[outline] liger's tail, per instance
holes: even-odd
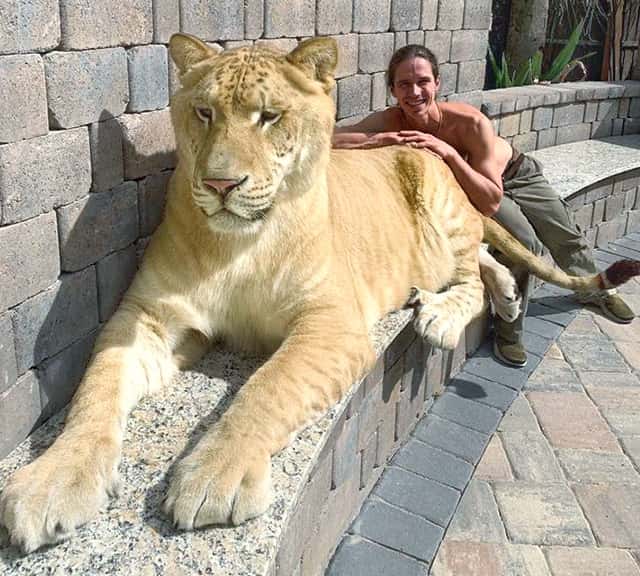
[[[634,260],[621,260],[611,265],[604,271],[594,275],[585,277],[571,276],[552,266],[539,257],[533,254],[505,229],[493,219],[483,216],[484,230],[484,236],[483,240],[498,250],[514,263],[527,269],[536,276],[555,285],[578,292],[592,292],[616,287],[624,283],[634,276],[640,275],[640,261]]]

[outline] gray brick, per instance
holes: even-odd
[[[420,28],[420,8],[421,0],[392,0],[391,11],[391,29],[396,31],[403,30],[415,30]]]
[[[152,41],[153,27],[152,0],[131,0],[125,3],[118,0],[106,0],[99,2],[94,2],[90,0],[60,0],[60,6],[62,33],[61,48],[74,50],[96,48],[124,45],[146,44]]]
[[[517,112],[504,115],[500,120],[499,135],[503,137],[507,137],[516,135],[519,131],[520,122],[521,118],[521,114]]]
[[[374,110],[381,110],[386,108],[386,102],[388,93],[385,75],[385,73],[381,72],[372,75],[372,87],[371,108]]]
[[[598,110],[598,101],[592,102],[587,102],[585,106],[584,122],[593,122],[596,118]]]
[[[609,120],[618,117],[618,108],[619,104],[618,100],[603,100],[598,103],[598,110],[596,120],[600,121],[605,120]]]
[[[0,244],[3,248],[0,252],[0,276],[3,280],[0,292],[0,312],[12,307],[53,284],[57,278],[60,270],[58,244],[58,238],[55,213],[52,212],[26,222],[0,228]]]
[[[622,356],[611,341],[602,336],[564,333],[559,339],[559,345],[566,359],[575,369],[589,371],[627,372],[628,370]]]
[[[546,130],[542,130],[538,132],[538,136],[537,145],[536,149],[540,149],[552,146],[554,146],[556,142],[557,128],[551,128]]]
[[[630,98],[622,98],[619,103],[618,112],[618,117],[620,118],[624,118],[628,116],[629,116],[630,106]]]
[[[199,37],[204,40],[214,41],[240,39],[244,39],[244,8],[243,3],[232,0],[220,0],[216,2],[208,2],[204,0],[180,0],[181,30]]]
[[[407,40],[406,44],[413,44],[424,45],[424,40],[425,36],[423,30],[413,30],[408,32],[407,33]]]
[[[135,241],[138,236],[137,188],[135,182],[126,182],[122,185],[107,192],[96,193],[64,207],[59,210],[58,217],[61,251],[61,259],[62,269],[66,271],[76,271],[95,262],[110,253],[123,248]]]
[[[0,54],[31,52],[43,52],[55,48],[60,40],[60,22],[58,0],[47,0],[29,1],[19,0],[16,2],[4,3],[3,8],[0,12]]]
[[[394,35],[390,33],[382,34],[366,34],[360,35],[359,44],[359,72],[371,73],[385,71],[394,49]]]
[[[129,98],[127,74],[126,52],[121,48],[90,50],[78,52],[53,52],[44,56],[45,70],[50,121],[55,128],[69,128],[117,116],[124,111]]]
[[[479,89],[475,91],[473,91],[460,94],[453,94],[449,96],[448,101],[453,101],[462,102],[470,105],[479,110],[480,110],[482,103],[482,93]]]
[[[539,431],[517,431],[511,430],[502,434],[503,444],[516,479],[540,483],[553,482],[562,482],[564,477],[551,448],[543,433]]]
[[[89,126],[89,137],[91,156],[92,180],[91,190],[96,191],[103,191],[122,183],[124,177],[122,143],[122,131],[120,125],[116,119],[111,119],[103,122],[94,123]]]
[[[442,528],[420,517],[375,498],[372,498],[365,502],[360,513],[352,525],[351,532],[396,551],[406,554],[428,563],[433,560],[444,533]]]
[[[571,104],[561,105],[555,108],[553,117],[552,126],[566,126],[575,124],[579,124],[583,121],[585,106],[581,102],[580,104]]]
[[[538,136],[536,132],[527,132],[529,133],[515,135],[512,143],[514,147],[522,152],[527,152],[532,151],[536,149],[537,141]]]
[[[316,11],[316,31],[318,35],[337,34],[342,34],[351,32],[352,24],[352,3],[339,0],[317,0]]]
[[[315,0],[265,0],[265,37],[270,38],[306,36],[312,36],[315,31],[314,21],[315,21]],[[236,4],[235,0],[230,0],[231,3]]]
[[[96,268],[97,272],[99,315],[101,322],[106,322],[116,309],[122,297],[132,281],[137,269],[136,247],[132,244],[123,250],[111,254],[98,261]]]
[[[333,452],[332,479],[332,490],[339,486],[355,474],[354,466],[358,468],[357,472],[360,473],[360,463],[357,457],[358,433],[358,426],[359,422],[358,415],[355,415],[346,421],[341,432],[336,440]]]
[[[438,60],[439,63],[444,63],[450,60],[452,37],[452,33],[449,31],[425,31],[424,45],[432,51]]]
[[[508,366],[495,361],[488,345],[483,345],[474,356],[467,361],[464,368],[466,372],[476,375],[514,389],[519,390],[523,387],[528,375],[533,370],[532,361],[525,367],[519,368]],[[530,320],[532,319],[527,318],[527,328],[529,328]]]
[[[636,134],[640,133],[640,118],[627,118],[624,122],[623,135],[631,134]]]
[[[395,576],[421,576],[425,574],[426,567],[416,560],[405,555],[356,536],[348,535],[343,540],[326,572],[326,576],[383,576],[391,574]]]
[[[589,187],[584,190],[585,198],[585,203],[587,204],[596,202],[601,199],[608,197],[612,193],[613,187],[613,183],[611,179],[608,179],[603,182],[599,182]]]
[[[386,501],[392,504],[428,520],[444,528],[450,520],[460,497],[460,493],[454,489],[400,468],[388,467],[385,471],[372,493]]]
[[[621,237],[625,234],[626,226],[626,216],[620,216],[610,221],[601,223],[597,227],[596,246],[599,248],[605,248],[609,242]]]
[[[612,136],[619,136],[623,134],[624,128],[624,119],[618,118],[614,118],[612,121]]]
[[[490,436],[441,418],[430,413],[429,416],[422,419],[413,432],[415,437],[432,446],[445,450],[473,464],[479,461],[489,440]]]
[[[391,0],[353,0],[353,30],[362,33],[381,32],[388,31],[390,24]]]
[[[610,136],[613,134],[613,123],[610,119],[605,121],[596,121],[592,123],[591,138],[602,138]]]
[[[421,28],[425,30],[435,30],[437,25],[438,0],[422,0],[421,19]]]
[[[377,431],[371,435],[363,450],[360,452],[361,456],[360,484],[359,489],[361,490],[365,489],[367,495],[375,482],[376,482],[383,470],[381,466],[376,467],[377,443]]]
[[[95,269],[91,267],[77,273],[65,275],[52,287],[17,306],[12,312],[12,319],[15,337],[16,358],[19,374],[38,364],[43,360],[51,357],[69,345],[87,334],[98,326],[98,313]]]
[[[438,30],[459,30],[462,28],[465,2],[464,0],[439,0],[437,26]]]
[[[640,118],[640,97],[635,97],[630,100],[629,105],[628,116],[635,118]]]
[[[175,140],[171,122],[169,109],[155,111],[138,114],[126,114],[118,118],[122,128],[123,134],[124,166],[125,179],[135,179],[150,175],[175,166]]]
[[[624,210],[625,195],[621,194],[613,194],[605,199],[605,208],[604,221],[610,221],[614,219],[622,214]]]
[[[416,439],[409,439],[393,457],[391,464],[462,491],[470,479],[474,469],[472,465],[464,460],[440,449],[432,447]]]
[[[550,107],[536,108],[533,113],[532,129],[537,131],[546,129],[551,127],[553,117],[554,109]]]
[[[451,62],[458,62],[470,60],[480,60],[485,58],[488,45],[488,30],[457,30],[452,32],[451,47],[451,54],[450,58]]]
[[[179,0],[153,0],[152,12],[153,20],[153,42],[167,44],[172,34],[180,30],[180,5]]]
[[[86,369],[98,334],[98,330],[94,330],[40,365],[40,400],[42,419],[48,418],[61,410],[71,399]]]
[[[580,124],[558,127],[556,142],[557,145],[587,140],[590,138],[591,124],[587,123],[582,123]]]
[[[636,232],[640,232],[640,210],[632,210],[627,213],[627,220],[625,228],[625,234],[628,234]]]
[[[0,396],[0,459],[5,457],[19,444],[24,440],[36,425],[40,416],[40,402],[37,376],[35,371],[30,371],[21,377],[13,387]]]
[[[127,112],[139,112],[159,109],[167,107],[169,103],[167,50],[165,46],[159,45],[133,47],[127,50],[128,72],[130,97]]]
[[[465,2],[463,26],[466,29],[480,29],[487,30],[491,29],[492,5],[491,0],[475,0]]]
[[[86,127],[80,129],[57,132],[28,140],[0,146],[0,204],[2,208],[2,224],[17,222],[49,211],[54,207],[74,201],[87,193],[91,184],[89,141]]]
[[[261,37],[264,32],[264,0],[244,0],[244,16],[245,20],[244,25],[244,37],[248,39],[256,39]]]
[[[0,57],[0,143],[9,142],[46,134],[48,130],[48,122],[44,70],[41,57],[33,54],[26,55],[4,56]]]
[[[531,130],[533,114],[533,110],[528,109],[521,112],[521,118],[519,130],[520,134],[524,134],[529,132]]]
[[[407,36],[407,32],[403,31],[398,32],[394,32],[394,51],[396,51],[400,48],[406,46],[408,43]],[[422,34],[422,38],[424,41],[424,31]]]
[[[439,66],[440,84],[439,95],[443,97],[447,96],[456,92],[457,87],[458,65],[446,63]]]
[[[604,221],[604,210],[606,199],[602,198],[589,205],[589,206],[593,206],[592,227],[596,226]]]
[[[0,395],[15,384],[17,377],[17,372],[13,332],[12,326],[9,314],[2,314],[0,317]]]
[[[147,236],[152,234],[162,219],[164,212],[165,201],[171,175],[171,173],[163,173],[150,176],[138,182],[138,197],[139,227],[141,236]]]
[[[338,118],[343,118],[368,112],[370,108],[371,92],[371,80],[368,74],[359,74],[338,80],[337,84],[338,96]]]
[[[287,53],[293,50],[298,45],[298,41],[294,38],[275,38],[271,39],[260,39],[256,40],[255,45],[261,47],[266,47],[266,48]]]
[[[483,89],[485,78],[486,60],[469,61],[461,62],[458,66],[458,73],[457,92],[461,93],[474,91]]]

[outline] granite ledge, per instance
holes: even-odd
[[[160,510],[167,487],[166,476],[176,462],[193,447],[205,430],[220,417],[239,388],[266,358],[240,354],[218,347],[190,370],[180,373],[171,385],[159,395],[144,399],[132,413],[127,426],[120,469],[123,486],[120,497],[114,500],[93,520],[80,528],[71,539],[27,556],[21,556],[15,548],[8,546],[6,531],[0,528],[0,573],[15,576],[54,574],[169,575],[205,574],[244,576],[272,575],[280,538],[317,458],[331,434],[332,427],[345,409],[356,386],[318,422],[301,431],[291,445],[273,458],[272,471],[275,499],[267,513],[238,527],[218,527],[189,532],[177,532]],[[54,441],[62,429],[64,410],[37,430],[0,463],[0,490],[13,470],[30,462]],[[380,355],[411,319],[411,311],[398,311],[388,315],[377,324],[371,334],[376,351]]]

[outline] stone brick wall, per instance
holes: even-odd
[[[169,96],[178,83],[166,47],[172,32],[183,30],[226,48],[257,42],[289,50],[301,39],[316,34],[334,36],[340,45],[340,57],[335,94],[339,119],[359,115],[384,107],[388,99],[382,73],[393,50],[409,42],[424,43],[436,50],[443,63],[444,94],[482,89],[491,0],[284,0],[147,0],[86,2],[78,0],[19,0],[0,12],[0,332],[0,457],[4,456],[36,426],[67,403],[80,379],[100,325],[107,321],[136,271],[137,259],[161,217],[165,190],[174,161],[174,143],[168,111]]]

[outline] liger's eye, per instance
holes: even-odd
[[[207,122],[211,121],[213,114],[211,108],[201,107],[196,107],[195,112],[198,118],[203,122]]]
[[[274,124],[281,118],[282,114],[278,112],[273,111],[263,110],[260,116],[260,121],[262,125]]]

